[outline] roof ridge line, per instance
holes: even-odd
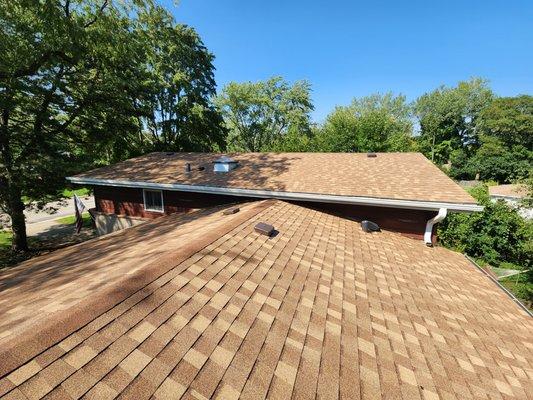
[[[84,298],[69,308],[53,314],[43,321],[36,322],[35,326],[29,325],[24,328],[22,332],[2,345],[0,352],[0,379],[89,323],[150,283],[154,281],[190,257],[262,211],[272,206],[275,200],[265,200],[253,205],[251,209],[241,211],[239,214],[233,214],[227,222],[215,228],[208,234],[199,239],[157,259],[157,260],[124,279],[116,282],[92,296]]]

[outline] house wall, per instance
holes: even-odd
[[[384,229],[402,233],[406,236],[418,239],[423,239],[427,221],[435,216],[438,212],[432,211],[416,210],[380,207],[341,204],[321,203],[308,202],[304,205],[318,210],[342,215],[358,221],[369,220],[374,222]],[[435,229],[434,227],[433,242],[435,242]],[[305,204],[301,202],[297,203],[301,205]]]
[[[164,213],[145,211],[144,206],[142,189],[118,187],[96,186],[94,192],[97,211],[108,214],[113,214],[151,219],[166,214],[170,214],[178,212],[187,212],[194,209],[210,207],[217,205],[234,203],[255,199],[233,196],[172,191],[163,191]],[[357,220],[370,220],[376,223],[383,229],[399,232],[407,236],[423,240],[426,222],[437,214],[433,211],[426,211],[340,204],[309,202],[294,202],[298,204],[327,212],[338,214]]]
[[[210,207],[217,205],[234,203],[248,200],[250,199],[230,196],[196,193],[172,191],[163,191],[163,197],[164,213],[159,212],[147,211],[144,208],[143,189],[131,188],[103,186],[95,186],[94,189],[95,202],[97,211],[109,214],[115,214],[123,216],[129,216],[152,219],[165,214],[169,214],[181,212],[186,212],[196,209]]]
[[[111,214],[95,211],[97,210],[91,210],[91,213],[94,219],[95,223],[96,230],[98,235],[104,235],[116,231],[129,228],[143,223],[147,220],[142,218],[137,217],[125,216],[120,216],[115,214]]]

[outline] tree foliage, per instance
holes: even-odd
[[[484,107],[491,102],[494,96],[486,81],[477,77],[468,81],[461,82],[455,87],[447,87],[443,86],[418,98],[414,105],[415,112],[420,124],[420,135],[418,139],[421,150],[432,160],[439,164],[443,164],[449,161],[451,153],[455,150],[460,149],[469,152],[478,146],[478,124],[479,116]]]
[[[414,149],[414,141],[412,135],[412,122],[410,116],[410,108],[404,96],[394,96],[391,92],[384,95],[377,94],[353,100],[351,105],[337,108],[328,116],[324,125],[317,135],[315,142],[315,148],[320,151],[343,152],[392,151],[409,151]]]
[[[513,98],[499,98],[487,104],[485,108],[479,113],[478,128],[478,142],[476,147],[468,153],[465,149],[455,149],[450,156],[452,166],[450,173],[453,177],[461,179],[472,179],[477,176],[482,180],[492,180],[504,183],[509,183],[525,179],[531,174],[533,158],[533,96],[520,96]]]
[[[221,120],[209,98],[215,92],[212,57],[192,28],[177,25],[166,11],[149,0],[130,0],[117,2],[109,0],[14,0],[0,3],[0,167],[0,207],[11,215],[15,250],[27,249],[22,196],[43,201],[64,185],[64,177],[96,163],[106,163],[153,149],[210,149],[223,143]]]
[[[176,25],[172,17],[162,8],[156,7],[141,15],[139,19],[141,38],[145,46],[147,75],[142,95],[132,99],[142,114],[139,130],[140,146],[141,150],[211,151],[225,146],[222,119],[211,100],[216,93],[216,85],[214,77],[213,55],[207,49],[193,28],[183,25]]]
[[[533,96],[523,95],[515,97],[507,97],[497,98],[484,108],[480,114],[480,134],[485,136],[497,138],[508,147],[517,146],[523,146],[528,149],[533,149]]]
[[[310,85],[304,81],[295,82],[291,85],[280,77],[274,77],[265,81],[240,83],[232,82],[225,86],[217,98],[216,102],[224,117],[229,132],[227,141],[230,149],[234,151],[266,151],[271,149],[283,139],[290,131],[294,134],[307,134],[310,129],[310,113],[313,109],[310,94]]]
[[[501,200],[494,202],[490,202],[487,185],[479,185],[470,192],[484,207],[484,211],[475,213],[457,213],[449,215],[439,226],[439,240],[446,246],[456,249],[469,255],[480,259],[496,267],[510,264],[517,268],[529,269],[533,267],[533,221],[523,219],[515,208]]]

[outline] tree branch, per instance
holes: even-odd
[[[101,14],[107,6],[108,4],[108,0],[104,0],[103,4],[102,5],[97,13],[91,21],[90,21],[84,25],[84,28],[87,28],[94,24],[97,20],[100,13]]]
[[[68,18],[66,19],[70,19],[70,0],[66,0],[65,3],[64,7],[65,15]]]
[[[57,57],[65,61],[71,62],[73,59],[65,54],[64,52],[56,50],[51,50],[43,53],[40,57],[35,60],[29,65],[25,67],[20,68],[16,70],[12,73],[4,72],[0,71],[0,79],[19,78],[24,76],[33,75],[47,62],[53,57]]]

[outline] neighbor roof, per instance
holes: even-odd
[[[221,155],[213,153],[152,153],[147,155],[91,171],[69,178],[73,183],[136,187],[152,187],[199,192],[232,194],[243,196],[349,203],[435,210],[444,207],[454,210],[472,211],[481,209],[472,197],[420,153],[377,153],[375,158],[361,153],[251,153],[229,154],[240,163],[238,168],[227,173],[214,173],[212,164]],[[186,162],[191,164],[192,172],[185,172]],[[204,170],[197,169],[204,166]]]
[[[224,216],[219,208],[211,213],[164,217],[113,236],[118,246],[108,252],[109,238],[78,245],[75,252],[60,250],[55,255],[56,269],[47,267],[46,257],[26,264],[0,281],[14,289],[2,302],[2,308],[33,287],[21,285],[32,276],[25,269],[41,265],[33,271],[48,268],[37,282],[55,281],[39,297],[51,297],[67,281],[72,293],[83,287],[86,297],[70,307],[35,322],[0,345],[0,393],[15,398],[48,398],[111,397],[169,399],[184,396],[191,398],[391,398],[414,399],[531,398],[533,391],[533,320],[461,254],[441,248],[428,248],[422,243],[391,232],[363,233],[358,222],[281,201],[266,201],[246,205],[239,213]],[[88,284],[84,274],[89,272],[78,265],[81,255],[87,260],[104,257],[101,262],[90,265],[96,275],[119,268],[123,277],[108,285],[100,279]],[[127,265],[135,269],[139,255],[130,245],[160,237],[143,248],[160,257],[127,275]],[[272,224],[279,233],[270,238],[253,231],[258,221]],[[121,244],[125,253],[113,266],[108,260]],[[33,311],[47,309],[40,302]],[[174,232],[181,238],[170,242]]]
[[[505,198],[509,198],[520,199],[527,197],[527,189],[525,185],[521,184],[505,184],[503,185],[489,186],[489,192],[490,196]]]

